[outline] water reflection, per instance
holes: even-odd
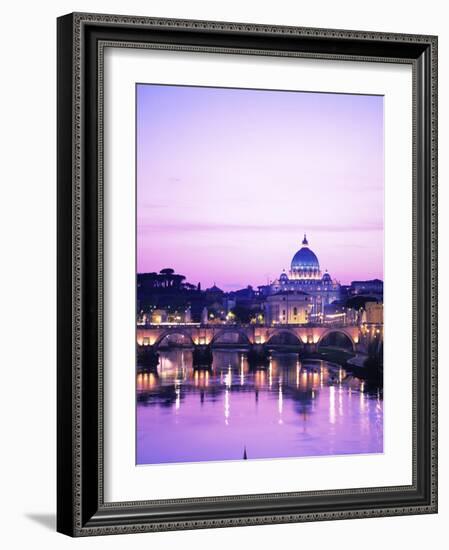
[[[381,390],[367,388],[358,379],[348,376],[340,366],[321,361],[309,361],[299,362],[296,354],[274,354],[267,368],[262,370],[250,369],[243,351],[215,351],[211,369],[196,369],[192,367],[192,355],[190,351],[178,349],[162,352],[157,371],[137,374],[137,464],[235,459],[242,459],[245,447],[248,459],[259,458],[293,457],[336,454],[382,452],[383,440],[383,406]]]

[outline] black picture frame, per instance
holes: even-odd
[[[432,36],[197,21],[76,13],[60,17],[57,22],[58,36],[57,78],[58,84],[58,164],[57,168],[58,190],[58,262],[57,298],[58,302],[58,400],[57,531],[73,536],[79,536],[291,522],[429,513],[437,513],[437,37]],[[103,293],[103,244],[102,131],[101,109],[102,93],[102,46],[105,42],[121,44],[163,44],[167,47],[212,49],[225,48],[229,54],[247,52],[256,55],[291,55],[330,59],[407,63],[413,67],[413,198],[413,396],[413,484],[406,486],[274,494],[135,502],[105,503],[103,497],[102,459],[103,393]]]

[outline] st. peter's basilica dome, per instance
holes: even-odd
[[[303,246],[297,251],[292,260],[291,265],[291,274],[295,277],[306,277],[316,278],[320,277],[320,268],[318,259],[314,252],[309,248],[306,236],[305,234],[302,243]]]

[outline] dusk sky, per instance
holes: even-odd
[[[377,96],[171,86],[142,84],[137,86],[137,269],[139,273],[157,271],[169,267],[186,276],[187,281],[205,288],[215,284],[226,291],[263,284],[278,277],[283,268],[287,269],[306,232],[310,247],[317,255],[322,272],[327,268],[332,277],[345,284],[358,279],[383,278],[383,214],[384,158],[383,97]]]

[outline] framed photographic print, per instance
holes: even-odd
[[[77,13],[58,18],[58,531],[79,536],[437,512],[437,37],[429,36],[148,18]]]

